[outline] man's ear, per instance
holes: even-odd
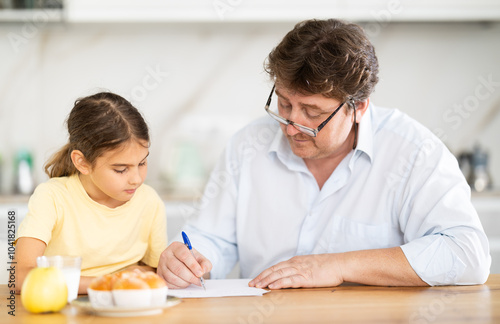
[[[369,102],[370,99],[369,98],[364,101],[356,103],[356,122],[359,123],[366,112],[368,110]]]
[[[73,150],[71,153],[71,159],[76,169],[81,173],[85,175],[89,174],[91,170],[91,166],[90,165],[87,161],[82,152],[78,150]]]

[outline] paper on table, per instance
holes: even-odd
[[[205,280],[206,291],[201,287],[194,285],[190,285],[189,287],[182,289],[168,289],[168,295],[180,298],[196,298],[215,297],[238,296],[260,296],[270,291],[262,289],[248,286],[248,282],[252,279],[224,279],[220,280]]]

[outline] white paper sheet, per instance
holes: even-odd
[[[248,287],[248,282],[252,279],[224,279],[222,280],[205,280],[206,291],[201,287],[194,285],[190,285],[189,287],[182,289],[168,289],[168,295],[180,298],[199,298],[216,297],[239,296],[260,296],[270,291],[253,287]]]

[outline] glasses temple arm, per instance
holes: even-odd
[[[272,99],[272,95],[274,91],[275,87],[275,85],[273,85],[272,89],[267,101],[266,106],[265,105],[266,111],[269,107]]]

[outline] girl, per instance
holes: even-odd
[[[16,290],[20,291],[24,279],[30,269],[36,266],[36,257],[43,255],[78,255],[82,257],[82,268],[79,293],[84,295],[93,277],[129,268],[138,268],[142,270],[154,270],[157,266],[161,252],[166,248],[166,220],[163,202],[152,188],[143,183],[146,177],[149,142],[148,128],[142,116],[127,100],[113,93],[103,92],[77,100],[67,120],[69,142],[46,163],[45,171],[51,179],[37,187],[29,201],[27,214],[19,228],[15,256],[17,263],[16,280]]]

